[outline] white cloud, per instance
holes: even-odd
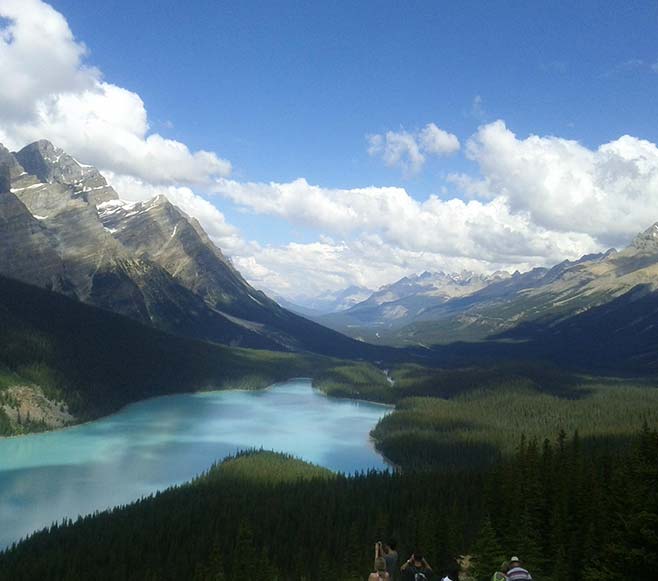
[[[489,271],[510,267],[507,263],[489,263],[476,259],[445,256],[439,253],[406,250],[386,243],[377,235],[362,235],[356,239],[337,242],[326,241],[303,244],[294,243],[278,246],[250,245],[248,257],[234,257],[234,263],[253,284],[260,288],[271,290],[290,299],[318,296],[327,291],[340,290],[352,285],[376,288],[414,272],[443,270],[449,272],[468,270],[479,272]],[[517,268],[524,270],[532,267],[535,263],[516,263]]]
[[[354,250],[350,255],[365,247],[359,241],[376,239],[381,257],[390,251],[404,257],[410,271],[419,269],[411,267],[412,257],[421,266],[420,256],[426,256],[435,267],[442,263],[448,269],[451,263],[461,264],[468,260],[480,270],[509,265],[552,263],[567,257],[574,258],[597,249],[598,245],[589,235],[578,232],[557,232],[535,225],[524,212],[512,212],[505,198],[499,197],[486,201],[453,199],[443,200],[434,195],[421,202],[413,198],[402,188],[391,187],[383,188],[328,189],[312,185],[302,178],[289,183],[242,183],[225,179],[219,181],[216,188],[218,194],[249,210],[282,218],[293,224],[313,229],[341,240],[335,247],[346,245]],[[351,262],[345,262],[344,270],[360,270]],[[383,261],[376,267],[386,273]]]
[[[80,64],[86,52],[84,45],[75,41],[64,17],[49,6],[37,0],[0,0],[0,16],[10,21],[0,29],[0,75],[3,80],[0,90],[0,112],[25,120],[34,114],[37,102],[54,94],[91,88],[100,76],[97,70]]]
[[[135,93],[102,80],[100,71],[84,64],[85,47],[75,38],[63,16],[40,0],[0,0],[0,16],[6,20],[0,30],[0,74],[4,81],[0,86],[0,139],[11,148],[17,148],[37,139],[48,139],[75,156],[101,168],[128,175],[153,183],[164,184],[206,184],[216,177],[230,175],[231,164],[209,151],[191,152],[185,144],[150,132],[146,109],[141,98]]]
[[[517,138],[501,120],[480,128],[467,144],[467,155],[480,165],[481,178],[470,181],[471,191],[481,196],[507,200],[511,213],[528,215],[530,220],[539,227],[558,233],[575,232],[591,236],[604,245],[624,243],[629,237],[658,219],[658,149],[654,143],[626,135],[592,150],[575,141],[554,137],[541,137],[532,135],[524,139]]]
[[[398,132],[388,131],[384,135],[376,134],[367,136],[369,155],[381,157],[386,165],[393,167],[401,167],[406,174],[413,174],[418,172],[424,164],[428,155],[443,156],[453,154],[461,148],[458,138],[453,134],[447,132],[433,123],[429,123],[420,131],[413,133],[402,131]]]
[[[460,148],[460,144],[458,139],[455,135],[442,130],[433,123],[429,123],[419,134],[419,141],[423,149],[427,154],[440,155],[448,155],[457,152]]]

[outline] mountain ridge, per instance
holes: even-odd
[[[18,264],[0,253],[0,274],[68,294],[80,300],[184,336],[233,345],[291,351],[309,351],[347,357],[375,357],[378,350],[328,329],[284,309],[262,292],[251,287],[210,239],[199,223],[161,196],[144,202],[124,202],[95,168],[81,163],[45,139],[28,145],[14,154],[1,146],[0,156],[3,178],[2,196],[5,206],[20,210],[22,223],[13,217],[13,239],[5,237],[6,248],[16,248],[20,244],[39,252],[50,261],[52,280],[43,280],[42,269]]]
[[[530,322],[566,320],[590,309],[607,303],[626,294],[640,284],[654,290],[658,287],[658,222],[637,235],[629,245],[620,251],[610,249],[602,253],[585,255],[577,260],[565,260],[550,268],[537,267],[527,272],[504,276],[470,292],[428,305],[411,302],[407,296],[401,301],[382,302],[383,308],[394,308],[400,305],[414,305],[417,309],[413,316],[384,317],[381,306],[366,308],[367,304],[361,304],[343,314],[322,317],[318,320],[338,330],[375,343],[402,346],[443,344],[459,341],[480,341],[499,337],[519,325],[523,326]],[[408,283],[414,280],[406,277],[396,283]]]

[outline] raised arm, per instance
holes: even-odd
[[[401,571],[403,571],[407,569],[413,562],[413,554],[400,568]]]

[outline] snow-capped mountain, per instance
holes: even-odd
[[[420,274],[407,276],[391,284],[383,286],[366,300],[355,306],[354,310],[365,308],[375,305],[384,305],[390,303],[395,303],[410,297],[431,297],[430,301],[440,302],[456,297],[470,294],[492,283],[509,278],[510,274],[504,271],[499,271],[492,274],[478,274],[468,271],[458,273],[430,272],[426,271]]]
[[[400,326],[413,320],[424,312],[453,298],[467,296],[493,283],[508,279],[511,275],[503,270],[490,274],[478,274],[468,271],[458,273],[426,272],[410,275],[382,287],[367,298],[341,313],[325,316],[318,320],[333,327],[340,328],[346,326],[354,328],[365,327],[391,327]]]
[[[646,292],[653,293],[658,289],[658,223],[637,236],[627,248],[619,252],[613,249],[604,253],[587,255],[575,261],[566,260],[551,268],[537,268],[525,273],[496,273],[490,277],[471,277],[467,272],[459,276],[427,273],[402,279],[381,289],[367,300],[344,313],[319,318],[322,323],[361,339],[396,345],[428,345],[467,340],[481,340],[510,332],[517,327],[525,332],[549,324],[554,325],[621,298],[640,287]],[[521,331],[514,331],[514,337],[520,337]]]

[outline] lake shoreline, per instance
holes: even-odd
[[[32,438],[5,438],[0,444],[0,544],[10,543],[51,523],[112,508],[193,480],[223,459],[245,450],[269,450],[289,455],[345,475],[375,471],[393,471],[394,467],[378,450],[370,434],[372,429],[390,410],[366,402],[331,397],[313,386],[311,377],[299,377],[291,380],[273,383],[261,389],[208,389],[156,397],[134,402],[103,418],[39,434]]]
[[[178,396],[220,392],[261,392],[269,390],[277,386],[291,381],[308,380],[311,382],[311,388],[326,397],[333,399],[367,403],[371,405],[377,405],[395,409],[395,404],[387,404],[358,397],[338,396],[330,395],[320,388],[313,385],[314,381],[313,377],[303,376],[298,376],[275,382],[264,387],[260,388],[247,389],[243,388],[218,388],[204,389],[157,395],[137,400],[130,402],[111,412],[97,417],[74,423],[65,426],[20,434],[14,434],[7,436],[0,436],[0,441],[12,439],[18,439],[42,434],[46,434],[65,431],[89,424],[104,419],[110,418],[120,413],[131,406],[158,399]]]

